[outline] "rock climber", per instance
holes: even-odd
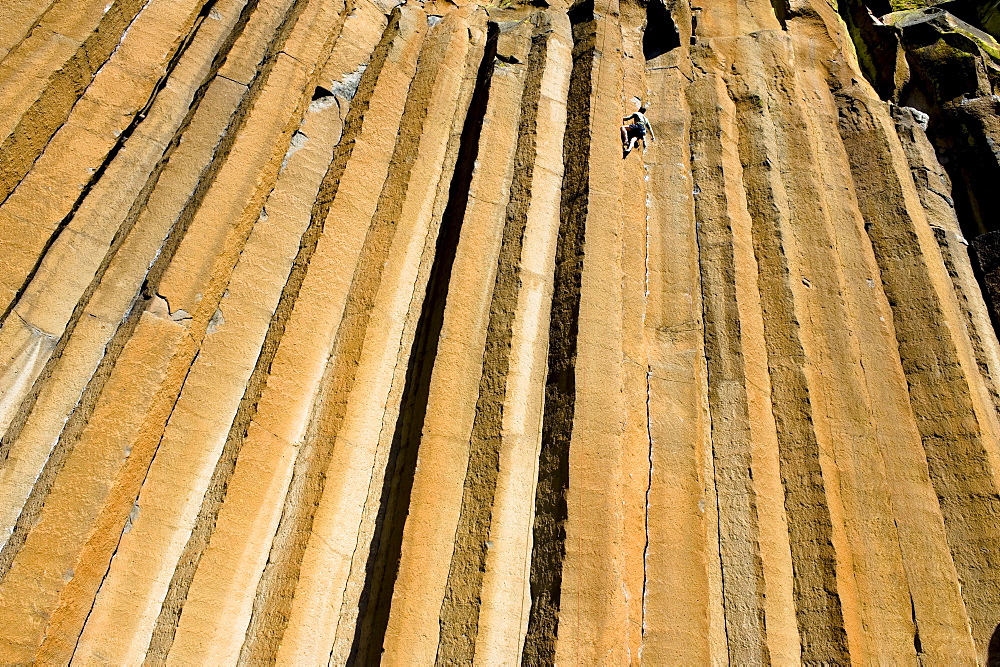
[[[623,149],[623,159],[630,153],[640,139],[645,143],[647,132],[651,141],[655,141],[655,137],[651,125],[645,115],[646,107],[642,106],[638,111],[623,119],[623,124],[621,128],[621,134]]]

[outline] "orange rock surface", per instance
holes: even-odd
[[[921,112],[879,97],[861,37],[893,29],[852,0],[605,0],[474,3],[463,0],[0,0],[0,663],[113,664],[829,664],[986,664],[1000,654],[1000,349],[951,194],[950,166]],[[655,133],[623,159],[619,127],[642,104]],[[899,50],[884,84],[891,96],[907,90],[906,52]],[[986,138],[996,125],[984,96],[976,108]],[[992,68],[990,37],[975,33]],[[860,33],[851,16],[872,17]]]

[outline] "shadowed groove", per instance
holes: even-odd
[[[564,169],[549,333],[548,372],[546,380],[541,445],[535,495],[535,511],[530,573],[531,606],[522,656],[523,665],[554,664],[560,605],[563,561],[565,557],[565,524],[568,514],[566,495],[569,481],[569,452],[575,407],[575,378],[585,233],[590,191],[589,157],[590,153],[592,76],[596,54],[596,20],[593,0],[583,0],[569,11],[573,37],[572,66],[567,102],[567,121],[563,151]]]
[[[476,84],[462,130],[457,160],[435,247],[434,258],[412,345],[401,402],[383,482],[376,524],[366,565],[366,577],[360,600],[358,618],[349,659],[349,664],[373,664],[379,661],[389,617],[393,589],[398,572],[403,532],[411,494],[421,433],[427,406],[430,382],[443,322],[444,310],[456,252],[469,197],[469,189],[479,151],[479,142],[489,97],[499,31],[496,24],[490,22],[484,54],[477,76]]]
[[[532,18],[535,29],[526,65],[527,75],[522,96],[514,170],[494,288],[492,294],[482,373],[471,438],[470,452],[456,537],[440,619],[441,628],[437,662],[447,664],[470,663],[474,660],[480,608],[479,604],[500,461],[504,404],[510,360],[512,332],[520,286],[520,261],[528,210],[531,200],[531,185],[536,159],[535,137],[542,76],[545,70],[548,41],[551,32],[547,15],[537,11]]]

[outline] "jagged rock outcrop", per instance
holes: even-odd
[[[996,136],[995,11],[822,0],[599,0],[480,4],[439,0],[59,0],[8,3],[0,38],[0,550],[0,663],[591,664],[994,664],[1000,651],[1000,349],[978,281],[996,290],[984,251],[971,264],[967,239],[994,228],[988,170]],[[619,126],[642,102],[657,138],[622,160]]]

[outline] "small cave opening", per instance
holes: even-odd
[[[782,29],[783,30],[787,31],[787,22],[790,9],[788,0],[770,0],[776,17]]]
[[[865,5],[875,16],[880,17],[893,11],[891,3],[887,0],[864,0]]]
[[[314,101],[328,97],[333,95],[332,91],[326,88],[318,85],[315,89],[311,99]]]
[[[673,17],[661,0],[650,0],[646,7],[646,28],[642,34],[642,53],[646,60],[651,60],[677,48],[681,43],[681,36]]]
[[[669,10],[665,6],[663,0],[649,0],[646,9],[646,24],[643,36],[643,51],[645,60],[649,61],[680,46],[680,37],[678,29]]]
[[[681,43],[681,36],[673,17],[661,0],[650,0],[646,7],[646,27],[642,35],[642,53],[646,60],[651,60],[677,48]]]
[[[568,16],[573,27],[595,20],[594,14],[595,8],[594,0],[582,0],[572,5],[568,11]]]

